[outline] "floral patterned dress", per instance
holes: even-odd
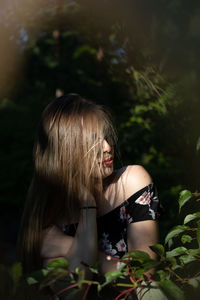
[[[127,243],[127,229],[130,223],[134,223],[139,221],[150,220],[154,220],[158,217],[160,209],[160,205],[155,185],[152,183],[147,186],[136,192],[120,205],[104,215],[97,218],[98,240],[98,244],[99,250],[103,252],[108,255],[121,258],[128,250]],[[69,235],[74,236],[76,232],[77,224],[72,224],[68,226],[64,225],[62,231]]]

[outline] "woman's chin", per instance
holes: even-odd
[[[104,179],[112,174],[114,169],[113,166],[113,165],[109,166],[104,166],[102,172],[102,179]]]

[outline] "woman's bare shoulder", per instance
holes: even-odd
[[[149,174],[145,169],[145,168],[140,165],[129,165],[117,170],[118,176],[117,184],[123,189],[124,189],[126,199],[130,197],[130,196],[143,188],[153,182],[152,181],[151,177]]]

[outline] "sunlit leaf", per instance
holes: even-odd
[[[95,55],[97,52],[97,50],[89,45],[85,45],[87,44],[83,45],[77,48],[73,55],[74,60],[75,59],[78,59],[81,55],[86,53],[86,52],[90,54],[91,55]]]
[[[200,221],[198,221],[197,224],[198,225],[197,230],[197,241],[200,249]]]
[[[115,270],[117,271],[112,271],[108,272],[104,275],[106,280],[103,284],[97,286],[98,293],[99,292],[100,292],[101,289],[105,286],[112,282],[114,280],[120,277],[121,278],[125,278],[121,275],[123,275],[122,272]]]
[[[188,249],[188,253],[192,255],[200,255],[200,249]]]
[[[142,282],[142,288],[138,288],[136,289],[137,299],[146,300],[168,300],[168,299],[162,289],[154,282],[153,282],[150,284],[143,281]]]
[[[195,212],[195,213],[187,215],[184,220],[184,224],[185,224],[197,218],[200,218],[200,212]]]
[[[200,150],[200,136],[197,141],[196,148],[197,152],[198,151]]]
[[[160,256],[163,257],[165,254],[165,249],[163,245],[159,244],[155,244],[155,245],[150,246],[150,249]]]
[[[93,273],[98,274],[98,269],[97,268],[92,266],[93,267],[89,267],[90,271]]]
[[[105,275],[105,278],[107,283],[112,281],[116,279],[122,275],[123,274],[119,271],[109,271],[111,272],[107,272]]]
[[[169,276],[168,272],[167,272],[163,270],[159,270],[155,273],[159,274],[160,278],[161,282],[162,281],[166,280]]]
[[[47,267],[56,268],[64,268],[68,267],[69,264],[67,260],[63,258],[58,258],[56,259],[55,259],[51,261],[47,264]]]
[[[200,276],[197,276],[197,277],[189,279],[188,284],[194,287],[195,288],[196,288],[200,287]]]
[[[195,256],[193,256],[189,254],[185,255],[183,255],[179,257],[179,259],[182,264],[183,267],[185,264],[186,264],[196,260]]]
[[[168,258],[176,256],[183,254],[185,254],[187,252],[187,248],[183,247],[178,247],[170,251],[167,251],[166,253],[166,257]]]
[[[126,265],[126,263],[120,262],[118,262],[117,265],[117,270],[121,272],[125,267]]]
[[[192,197],[192,193],[188,190],[184,190],[180,192],[178,201],[179,203],[179,213],[181,209],[184,204],[188,202],[191,198]]]
[[[167,235],[165,239],[165,244],[168,243],[169,240],[177,236],[181,233],[190,228],[189,226],[183,225],[178,225],[174,227]]]
[[[34,278],[32,277],[28,277],[26,280],[29,285],[35,284],[39,282]]]
[[[169,298],[169,299],[180,300],[185,300],[185,297],[183,291],[174,283],[170,280],[164,280],[159,282],[159,285],[163,291],[164,291]]]
[[[190,243],[192,241],[192,237],[189,235],[183,235],[181,238],[182,243],[186,244],[184,243]]]
[[[134,250],[132,251],[131,251],[125,254],[122,259],[132,258],[136,260],[137,259],[141,260],[142,261],[146,261],[150,260],[150,257],[148,253],[142,251]]]
[[[170,257],[169,256],[167,260],[171,263],[172,267],[173,270],[177,268],[178,266],[176,258],[173,256]]]

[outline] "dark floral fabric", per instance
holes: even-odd
[[[99,250],[104,252],[105,254],[120,258],[128,251],[127,244],[127,229],[129,224],[141,221],[148,220],[154,220],[158,217],[160,209],[160,205],[155,185],[152,183],[137,192],[130,197],[120,205],[111,211],[104,215],[97,218],[98,238],[98,244]],[[75,235],[77,224],[72,224],[69,226],[64,225],[63,230],[66,234],[73,236]]]

